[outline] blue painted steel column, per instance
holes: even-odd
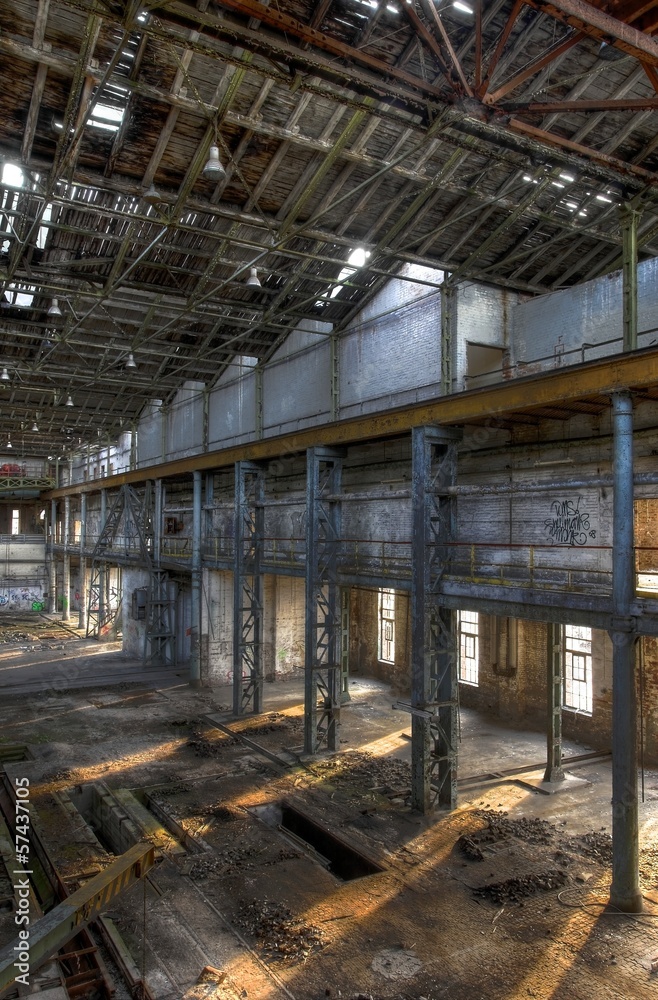
[[[87,494],[83,492],[81,496],[80,521],[79,558],[79,590],[80,594],[79,605],[79,612],[78,629],[86,631],[87,626],[87,596],[88,592],[87,577],[87,564],[85,555],[86,541],[87,513]]]
[[[202,480],[200,471],[193,471],[193,529],[191,607],[191,643],[190,666],[190,686],[197,688],[201,686],[200,635],[202,570],[201,561],[202,513]]]
[[[613,871],[610,901],[612,905],[626,912],[642,912],[643,904],[639,884],[639,832],[637,770],[638,765],[635,652],[636,639],[631,614],[635,588],[633,480],[633,402],[629,392],[619,392],[612,395],[613,449],[613,620],[610,635],[613,646],[612,793]]]

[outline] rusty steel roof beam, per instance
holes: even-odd
[[[599,40],[611,44],[641,61],[653,66],[658,66],[658,41],[624,21],[583,0],[523,0],[530,6],[547,13],[556,19],[571,26]]]

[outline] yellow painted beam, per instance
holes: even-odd
[[[239,460],[263,460],[279,458],[301,452],[311,445],[335,446],[346,445],[407,433],[415,426],[434,424],[451,425],[500,419],[522,410],[540,409],[594,396],[606,395],[621,389],[637,390],[658,386],[658,348],[649,348],[627,354],[623,354],[526,377],[511,379],[494,386],[471,390],[359,417],[311,427],[297,432],[272,437],[119,474],[114,476],[61,488],[42,494],[42,499],[53,499],[143,482],[148,479],[177,477],[198,470],[204,471],[229,467]]]

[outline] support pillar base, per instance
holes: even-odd
[[[643,894],[639,891],[629,894],[617,894],[613,888],[610,893],[609,906],[617,910],[627,913],[640,913],[644,912]]]

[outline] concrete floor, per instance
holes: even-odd
[[[0,647],[0,718],[4,743],[27,743],[35,759],[5,766],[12,775],[27,775],[51,855],[72,887],[108,859],[102,848],[83,841],[80,822],[61,808],[68,789],[102,779],[110,789],[150,789],[161,806],[204,846],[193,856],[166,850],[146,889],[146,921],[144,925],[144,886],[140,884],[113,903],[112,912],[156,998],[316,1000],[329,996],[468,1000],[508,998],[650,998],[658,988],[651,964],[658,952],[658,773],[645,773],[646,802],[641,806],[642,881],[647,913],[633,918],[604,910],[609,883],[610,763],[602,759],[573,769],[573,777],[551,796],[533,786],[534,774],[462,788],[456,812],[423,819],[408,809],[409,717],[391,710],[392,695],[384,683],[355,677],[343,719],[340,754],[286,767],[214,729],[204,717],[227,718],[229,690],[191,691],[178,676],[149,681],[116,653],[71,637],[62,650],[30,649],[25,641]],[[541,761],[546,753],[543,733],[508,731],[473,712],[463,710],[460,777]],[[341,880],[298,843],[271,825],[272,805],[284,800],[379,864],[383,870],[351,881]],[[266,684],[266,714],[230,724],[285,761],[301,743],[301,683]],[[226,978],[197,982],[207,964],[222,970]],[[483,857],[477,862],[459,847],[464,835]],[[72,670],[70,687],[58,690],[52,681]],[[111,676],[120,667],[117,683],[92,686],[94,679]],[[15,690],[23,680],[29,694],[9,694],[8,677]],[[580,753],[588,748],[569,742],[565,752]]]

